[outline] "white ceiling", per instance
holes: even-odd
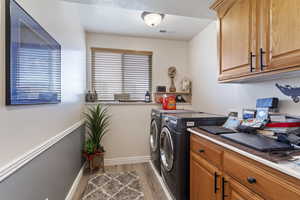
[[[180,40],[189,40],[198,33],[211,22],[214,18],[208,8],[209,0],[189,0],[189,4],[182,4],[183,0],[173,0],[171,4],[173,9],[163,9],[167,7],[166,2],[170,2],[170,0],[130,0],[130,4],[125,0],[64,0],[80,3],[80,16],[81,22],[86,31],[91,32],[110,34],[126,35],[131,36],[145,37]],[[166,15],[162,23],[156,27],[148,27],[142,20],[141,15],[143,11],[148,11],[164,13]],[[199,10],[198,16],[190,17],[196,14],[195,9],[188,13],[186,9],[192,7],[199,7],[204,11]],[[166,33],[160,33],[160,30],[166,30]],[[202,3],[197,3],[193,6],[193,2],[200,2]],[[175,6],[174,1],[179,4]],[[205,5],[207,9],[203,9]],[[174,9],[176,8],[182,8],[180,9]]]
[[[67,1],[74,2],[93,5],[98,5],[105,6],[116,7],[134,10],[140,10],[170,14],[175,15],[192,17],[203,18],[207,18],[214,19],[215,17],[214,12],[209,9],[209,6],[216,0],[64,0]]]

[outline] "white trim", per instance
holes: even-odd
[[[49,139],[40,145],[27,152],[21,156],[15,159],[3,167],[0,168],[0,183],[16,171],[32,160],[39,155],[51,147],[65,137],[84,124],[84,120],[81,120],[62,132],[55,136]]]
[[[202,134],[189,128],[188,131],[194,134],[210,141],[214,143],[224,147],[228,149],[238,153],[244,156],[259,162],[269,167],[273,168],[286,174],[294,177],[300,179],[300,174],[298,170],[300,168],[294,169],[288,167],[284,164],[276,163],[270,161],[263,158],[247,152],[230,145],[227,144],[212,138],[208,136]]]
[[[86,164],[84,164],[80,170],[70,189],[65,199],[66,200],[72,200],[76,191],[77,188],[83,175],[83,174]]]
[[[167,197],[168,200],[173,200],[173,199],[169,191],[164,182],[162,178],[157,171],[154,166],[152,162],[150,161],[149,160],[150,165],[156,176]]]
[[[135,157],[124,157],[118,158],[106,159],[104,160],[105,166],[119,165],[128,164],[144,163],[149,162],[150,158],[150,156],[139,156]]]

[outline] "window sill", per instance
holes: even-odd
[[[154,102],[147,103],[145,102],[123,102],[113,101],[103,102],[100,101],[96,102],[87,102],[84,104],[89,105],[95,105],[99,104],[104,105],[162,105]],[[177,105],[191,105],[191,103],[177,103]]]

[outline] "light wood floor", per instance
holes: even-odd
[[[143,185],[144,194],[145,196],[145,200],[167,200],[167,198],[158,180],[149,163],[142,163],[140,164],[121,165],[111,166],[105,167],[105,171],[108,172],[113,172],[132,171],[136,171],[140,177],[141,184]],[[85,171],[74,196],[73,200],[80,200],[89,179],[93,174],[98,173],[100,173],[96,171],[91,174],[88,170],[86,171]]]

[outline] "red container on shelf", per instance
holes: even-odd
[[[163,97],[162,108],[165,110],[176,110],[176,97],[174,96],[165,96]]]

